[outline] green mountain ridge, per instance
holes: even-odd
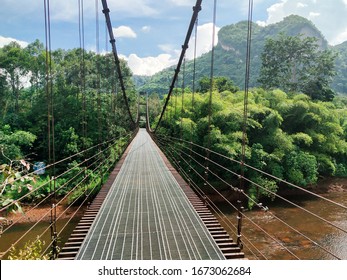
[[[250,81],[250,87],[260,86],[257,81],[261,66],[261,57],[266,39],[275,37],[281,33],[291,36],[301,34],[306,37],[315,37],[318,39],[317,43],[321,49],[331,48],[339,54],[336,60],[336,70],[337,74],[332,83],[332,87],[337,93],[347,94],[347,74],[345,70],[347,66],[347,41],[341,44],[333,47],[329,45],[327,41],[318,28],[309,20],[300,16],[292,15],[285,18],[283,21],[263,27],[255,23],[252,26],[251,68]],[[238,87],[244,88],[245,67],[245,63],[247,40],[247,33],[248,21],[242,21],[235,24],[225,26],[221,28],[218,34],[218,43],[215,48],[214,65],[214,76],[224,76],[232,79]],[[150,93],[157,93],[161,95],[167,94],[175,66],[166,69],[150,77],[135,76],[135,83],[140,91]],[[196,72],[195,87],[197,87],[200,79],[205,76],[210,76],[211,62],[211,51],[204,54],[196,59]],[[185,66],[184,83],[186,87],[193,88],[193,73],[194,61],[187,61]],[[177,87],[182,87],[182,77],[183,69],[181,69]]]

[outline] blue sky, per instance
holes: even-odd
[[[117,48],[120,55],[128,61],[130,67],[135,74],[149,75],[176,63],[187,30],[195,0],[108,0],[108,4],[111,11],[111,18],[117,41]],[[347,0],[254,0],[254,20],[264,26],[273,23],[278,22],[290,14],[297,14],[312,20],[331,44],[334,45],[347,40]],[[13,40],[19,41],[23,46],[38,39],[44,42],[44,29],[43,0],[0,0],[0,47]],[[79,47],[78,26],[78,0],[50,0],[51,8],[52,47],[68,49]],[[223,26],[247,19],[248,0],[217,0],[217,30]],[[203,7],[199,17],[198,53],[201,54],[211,49],[213,0],[202,0]],[[85,16],[85,45],[88,50],[96,50],[96,43],[95,0],[84,0]],[[101,11],[101,1],[99,0],[100,38],[100,51],[106,51],[106,43],[104,17]],[[187,56],[192,58],[192,44]]]

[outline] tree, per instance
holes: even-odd
[[[260,75],[258,80],[265,89],[278,88],[291,92],[302,92],[308,95],[313,99],[328,101],[332,100],[334,94],[329,85],[335,73],[334,68],[334,62],[336,55],[332,52],[328,50],[320,50],[316,38],[310,37],[305,38],[301,35],[295,36],[287,36],[282,33],[275,39],[267,39],[261,58],[262,64]]]
[[[219,92],[228,91],[232,92],[233,93],[237,92],[239,89],[234,83],[232,80],[226,77],[215,77],[213,78],[213,82],[212,84],[213,90],[218,90]],[[210,90],[211,86],[211,80],[210,78],[205,76],[206,77],[201,78],[199,82],[200,90],[200,92],[207,92]]]
[[[19,103],[20,91],[23,87],[23,82],[22,84],[21,78],[25,77],[28,73],[28,69],[29,55],[23,50],[19,44],[15,42],[11,42],[11,43],[3,47],[2,51],[0,53],[0,68],[3,72],[6,78],[8,79],[12,92],[14,107],[14,112],[18,114],[19,108]]]
[[[318,179],[317,174],[318,176],[318,170],[317,161],[315,156],[309,154],[301,151],[299,152],[293,151],[285,157],[284,161],[284,165],[286,172],[286,176],[288,181],[298,185],[305,186],[316,183]]]
[[[28,64],[28,69],[31,73],[30,81],[32,89],[36,91],[41,87],[43,86],[45,81],[46,61],[46,55],[44,45],[39,40],[35,40],[35,41],[27,46],[24,50],[27,54],[29,63]]]
[[[31,133],[24,131],[19,130],[14,132],[12,132],[10,125],[6,125],[0,129],[0,163],[8,162],[8,159],[12,160],[16,159],[20,159],[24,157],[25,153],[29,152],[29,151],[37,137]]]

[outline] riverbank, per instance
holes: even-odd
[[[332,193],[340,193],[347,192],[347,178],[328,177],[330,178],[323,178],[318,181],[317,184],[304,188],[304,189],[314,193],[322,195]],[[231,202],[236,202],[239,198],[237,193],[229,188],[220,190],[219,191],[223,196],[222,198],[219,194],[213,193],[208,193],[210,189],[205,192],[211,200],[217,203],[221,203],[225,202],[225,198]],[[278,189],[277,194],[283,197],[290,198],[300,197],[305,196],[311,196],[303,190],[298,189],[285,184],[281,184]]]
[[[13,223],[14,222],[20,224],[31,223],[35,223],[39,221],[49,222],[51,218],[51,205],[44,205],[34,209],[32,206],[25,206],[27,205],[23,206],[22,205],[23,213],[16,212],[16,213],[12,212],[7,214],[5,218],[6,218],[9,223]],[[58,219],[68,219],[74,216],[76,218],[81,218],[87,206],[84,206],[79,209],[78,210],[78,206],[68,207],[64,205],[58,205],[56,208],[56,215]]]
[[[39,221],[43,217],[43,221],[50,221],[50,217],[51,205],[45,205],[38,208],[32,209],[32,206],[23,206],[23,213],[10,213],[5,217],[9,221],[14,221],[18,220],[18,223],[31,223]],[[317,185],[309,187],[308,190],[318,194],[332,193],[347,192],[347,178],[325,178],[318,181]],[[74,215],[74,213],[76,217],[82,217],[85,210],[86,206],[80,208],[78,211],[76,206],[68,208],[64,205],[58,205],[56,211],[57,209],[57,217],[64,219],[69,218]],[[305,194],[303,191],[295,189],[291,187],[287,188],[281,187],[280,186],[278,194],[282,196],[297,196]],[[238,198],[236,193],[229,190],[222,190],[221,193],[230,201],[237,200]],[[225,200],[218,195],[213,194],[209,194],[210,199],[216,202],[222,202]]]
[[[326,178],[319,181],[318,186],[316,189],[320,192],[326,193],[339,192],[347,192],[347,178]]]

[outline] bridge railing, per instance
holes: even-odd
[[[13,200],[9,199],[7,204],[0,209],[1,223],[0,242],[5,243],[9,235],[21,224],[30,222],[30,217],[40,215],[31,222],[29,227],[21,233],[15,241],[10,244],[2,254],[2,258],[7,257],[9,252],[15,247],[21,247],[30,237],[34,231],[37,237],[30,241],[49,240],[45,245],[42,255],[43,258],[48,252],[49,257],[54,258],[57,254],[61,236],[65,234],[70,223],[93,198],[106,180],[108,175],[131,141],[138,131],[136,130],[130,133],[125,133],[114,139],[109,140],[79,152],[59,161],[29,172],[16,173],[16,178],[10,181],[5,181],[1,183],[2,194],[6,196],[15,186],[24,190],[18,194],[18,198]],[[24,213],[22,215],[14,215],[10,213],[14,210]],[[26,187],[28,183],[28,178],[33,181],[30,188]]]
[[[340,259],[341,257],[323,244],[307,234],[277,215],[255,197],[250,195],[247,191],[250,186],[254,186],[273,197],[286,203],[293,207],[298,208],[312,219],[316,219],[323,225],[327,225],[339,231],[344,234],[347,234],[347,230],[337,223],[330,220],[292,201],[273,190],[253,181],[245,176],[246,189],[240,189],[238,182],[241,178],[240,168],[241,162],[217,152],[206,148],[198,144],[178,138],[164,135],[155,135],[156,142],[160,146],[177,169],[190,185],[221,219],[226,220],[235,236],[239,235],[236,227],[239,217],[233,221],[225,217],[215,201],[217,196],[217,201],[225,201],[221,204],[227,204],[233,211],[238,212],[238,203],[242,203],[242,218],[251,226],[262,233],[290,255],[290,258],[299,259],[296,253],[286,244],[263,226],[259,225],[248,216],[248,206],[249,202],[260,211],[279,222],[289,233],[295,234],[318,249],[323,251],[333,259]],[[323,200],[323,201],[332,205],[338,209],[347,210],[347,206],[329,199],[304,188],[283,180],[247,164],[245,165],[248,169],[273,179],[283,186],[286,185],[291,188],[295,188],[304,193]],[[243,243],[254,256],[256,258],[267,258],[250,240],[250,238],[242,234]],[[232,197],[226,195],[226,193],[235,193]],[[207,152],[211,156],[206,156]]]

